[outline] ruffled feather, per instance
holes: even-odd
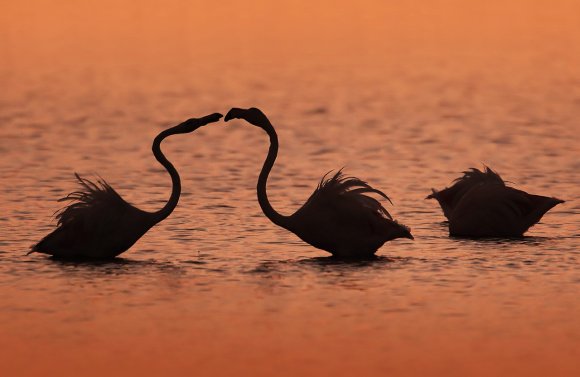
[[[59,202],[72,201],[69,205],[58,211],[55,217],[58,221],[57,225],[62,226],[76,221],[80,219],[87,219],[87,214],[94,216],[95,209],[102,208],[121,208],[129,205],[107,182],[102,179],[97,180],[95,183],[85,178],[80,177],[76,172],[75,175],[82,189],[71,193],[65,197],[58,200]]]
[[[327,179],[328,173],[322,178],[318,186],[305,205],[307,205],[311,202],[317,200],[324,200],[333,201],[343,199],[352,200],[356,202],[361,206],[392,220],[392,216],[381,204],[378,200],[365,194],[370,193],[374,193],[379,195],[387,200],[392,204],[392,202],[388,196],[381,191],[372,187],[366,182],[354,177],[343,176],[342,169],[331,177]]]
[[[97,248],[104,242],[109,242],[116,231],[124,226],[122,223],[127,213],[137,210],[128,203],[109,185],[102,179],[97,180],[96,183],[81,177],[75,173],[76,178],[81,186],[80,190],[71,193],[65,197],[60,199],[59,202],[70,201],[72,202],[56,213],[57,228],[32,247],[30,252],[38,252],[61,256],[75,256],[78,250],[88,253],[91,248]]]
[[[505,183],[498,173],[494,171],[489,167],[484,165],[484,172],[476,168],[471,168],[468,170],[463,172],[463,177],[457,178],[454,182],[455,184],[474,185],[482,182],[491,183],[495,183],[505,185]]]
[[[428,199],[442,197],[448,200],[454,199],[455,194],[463,193],[472,187],[481,183],[496,183],[505,186],[505,183],[498,173],[486,166],[484,166],[484,172],[476,168],[471,168],[468,170],[463,172],[463,176],[458,178],[453,181],[453,185],[440,191],[435,190],[426,198]]]
[[[468,170],[463,172],[463,176],[454,180],[451,186],[439,191],[432,189],[432,193],[425,198],[427,199],[436,199],[439,203],[446,217],[448,218],[460,199],[471,189],[481,184],[496,184],[505,187],[505,183],[498,173],[497,173],[485,165],[483,171],[476,168],[471,168]]]

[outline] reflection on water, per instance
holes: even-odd
[[[578,376],[580,260],[578,129],[580,95],[578,57],[569,45],[536,50],[477,49],[477,53],[426,50],[414,55],[404,48],[397,54],[375,52],[353,60],[347,55],[331,60],[306,55],[300,62],[271,57],[262,63],[247,55],[183,62],[178,46],[163,46],[175,52],[157,60],[133,62],[129,53],[119,57],[123,64],[77,57],[78,64],[18,65],[0,62],[0,75],[9,79],[8,89],[0,93],[1,210],[0,240],[0,360],[7,375],[190,375],[232,376],[247,370],[249,375],[443,375],[447,376],[534,375]],[[129,202],[148,211],[160,208],[170,193],[170,179],[150,154],[151,140],[161,129],[193,116],[253,105],[263,108],[277,127],[281,144],[279,158],[269,182],[271,204],[283,214],[292,213],[307,198],[325,172],[345,166],[347,173],[364,179],[391,197],[395,205],[384,203],[393,216],[412,228],[416,241],[399,240],[386,244],[373,260],[337,261],[271,224],[262,214],[255,197],[255,182],[269,143],[265,133],[242,124],[216,124],[165,142],[164,151],[183,176],[183,195],[175,212],[117,260],[105,262],[60,261],[37,255],[24,256],[31,245],[52,229],[51,216],[61,206],[55,200],[75,189],[74,170],[87,176],[99,173]],[[484,161],[524,190],[567,200],[549,213],[523,239],[450,239],[439,206],[424,199],[432,187],[443,187],[469,166],[480,167]]]

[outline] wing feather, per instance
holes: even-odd
[[[56,213],[57,225],[56,229],[45,237],[31,248],[31,252],[40,252],[62,256],[73,256],[79,249],[88,252],[93,249],[97,250],[101,244],[122,244],[124,240],[115,239],[115,231],[123,227],[122,223],[126,218],[127,214],[132,213],[137,209],[125,201],[105,180],[98,179],[95,183],[74,173],[81,188],[62,198],[58,202],[71,202]]]
[[[60,202],[70,201],[71,203],[66,206],[58,212],[55,217],[57,220],[57,225],[60,226],[75,222],[81,219],[95,218],[95,214],[99,212],[100,209],[104,209],[109,212],[113,209],[121,210],[129,205],[104,179],[98,179],[96,183],[81,177],[76,173],[74,174],[82,190],[72,192],[65,197],[58,200]]]
[[[323,203],[351,202],[389,219],[393,219],[391,215],[382,205],[378,200],[365,194],[377,194],[392,203],[389,197],[381,191],[370,186],[367,182],[355,177],[345,176],[341,169],[331,177],[327,178],[329,172],[322,178],[318,186],[303,207],[306,207],[314,202]]]
[[[454,180],[451,186],[439,191],[432,188],[432,193],[425,198],[427,199],[436,199],[440,205],[445,215],[449,220],[451,213],[464,195],[473,188],[483,184],[496,184],[505,187],[505,183],[498,173],[485,165],[483,171],[476,168],[471,168],[463,172],[464,175]]]

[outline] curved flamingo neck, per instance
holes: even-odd
[[[277,157],[278,149],[279,145],[277,135],[274,128],[270,123],[265,126],[261,126],[262,129],[267,132],[270,138],[270,144],[269,151],[260,173],[257,185],[257,194],[259,205],[266,216],[275,224],[284,228],[287,228],[288,224],[287,217],[282,215],[275,210],[273,208],[268,199],[266,187],[267,187],[267,179]]]
[[[158,162],[166,169],[170,176],[172,181],[172,192],[170,198],[163,208],[156,212],[152,213],[155,223],[162,221],[172,213],[178,203],[181,191],[181,182],[179,174],[171,162],[169,162],[161,150],[160,146],[162,141],[167,137],[176,133],[177,133],[175,127],[163,131],[155,137],[152,147],[153,153]]]

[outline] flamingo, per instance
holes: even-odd
[[[127,250],[152,227],[169,216],[177,205],[181,191],[180,177],[174,167],[161,152],[160,143],[170,135],[190,133],[202,126],[219,120],[222,116],[219,112],[200,118],[192,118],[178,125],[163,131],[157,135],[153,142],[152,151],[156,159],[167,170],[172,180],[172,192],[170,198],[163,208],[155,212],[146,212],[128,203],[104,180],[99,180],[95,183],[75,174],[81,188],[58,201],[72,201],[56,215],[57,228],[32,247],[29,254],[35,252],[48,254],[63,258],[113,258]]]
[[[264,214],[275,224],[295,234],[306,243],[330,253],[335,257],[348,258],[370,258],[385,242],[398,238],[406,238],[413,239],[409,228],[395,221],[379,201],[364,194],[375,193],[390,201],[386,195],[358,178],[344,176],[341,170],[329,178],[323,177],[318,186],[303,206],[290,216],[284,216],[274,210],[269,201],[266,190],[268,176],[274,164],[278,150],[278,138],[274,128],[266,116],[257,108],[244,109],[232,108],[223,119],[227,122],[232,119],[243,119],[251,124],[263,129],[270,137],[270,148],[257,182],[257,195],[259,204]]]
[[[520,190],[507,186],[498,173],[486,166],[483,171],[473,168],[463,172],[463,176],[455,180],[452,186],[439,191],[432,189],[432,193],[425,199],[434,199],[438,201],[449,224],[449,232],[451,236],[468,237],[521,237],[527,230],[538,222],[550,209],[564,201],[556,198],[530,194]]]

